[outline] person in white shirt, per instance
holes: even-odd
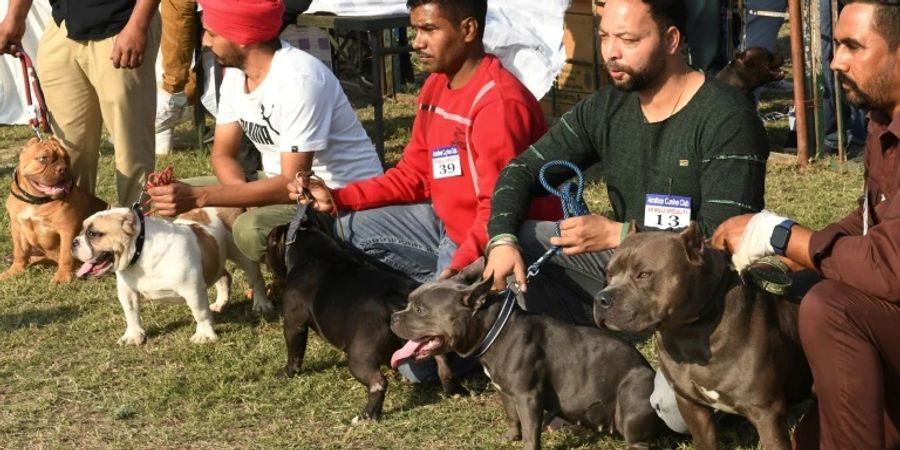
[[[174,216],[194,208],[208,206],[257,207],[242,214],[233,225],[235,243],[244,254],[256,262],[264,258],[267,233],[277,225],[289,222],[296,212],[296,204],[288,198],[286,186],[298,172],[312,170],[329,185],[343,186],[350,182],[380,175],[384,171],[376,152],[335,77],[328,68],[314,57],[277,39],[284,7],[281,0],[234,1],[222,0],[202,0],[204,33],[203,45],[209,48],[222,66],[227,67],[223,80],[211,158],[215,177],[200,177],[149,189],[154,208],[162,215]],[[244,133],[261,152],[263,169],[258,180],[248,182],[236,157]]]

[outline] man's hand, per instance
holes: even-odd
[[[325,213],[332,213],[336,206],[333,204],[331,191],[322,181],[306,177],[300,176],[297,177],[287,185],[290,199],[309,206],[314,210]],[[306,193],[307,192],[312,196],[311,200]]]
[[[117,68],[131,69],[139,67],[143,62],[146,44],[146,31],[139,28],[128,23],[114,39],[114,46],[110,58],[114,67]]]
[[[25,31],[25,26],[24,22],[20,23],[8,17],[0,23],[0,54],[14,54],[14,48],[21,48],[21,41]]]
[[[14,45],[21,49],[21,42],[26,29],[26,19],[31,5],[31,1],[21,1],[12,0],[5,2],[7,5],[6,17],[0,22],[0,54],[9,53],[13,52],[12,46]]]
[[[732,253],[732,264],[737,272],[742,272],[754,262],[766,256],[776,254],[770,242],[775,227],[788,219],[773,213],[770,211],[764,210],[756,214],[739,216],[727,220],[720,225],[714,233],[712,245],[716,248],[726,249]]]
[[[450,278],[455,275],[459,273],[459,271],[455,269],[448,267],[443,270],[438,277],[438,280],[444,280]]]
[[[560,236],[550,238],[550,244],[561,247],[563,254],[570,256],[586,252],[595,252],[617,247],[619,243],[623,224],[595,214],[567,218],[560,223]]]
[[[520,252],[516,246],[510,245],[497,245],[491,249],[487,259],[483,273],[483,279],[493,276],[494,283],[492,288],[496,290],[501,290],[507,288],[506,278],[513,273],[520,292],[526,292],[527,287],[526,268]]]
[[[171,184],[163,186],[153,187],[148,190],[155,211],[163,216],[173,217],[195,208],[202,207],[204,202],[202,198],[202,190],[178,181],[173,181]]]
[[[715,231],[711,239],[711,243],[712,247],[732,253],[734,253],[738,247],[747,224],[755,214],[743,214],[745,215],[735,216],[730,218],[721,223]]]

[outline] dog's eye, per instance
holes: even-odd
[[[640,280],[640,279],[644,279],[648,278],[652,274],[651,272],[643,271],[637,274],[636,278]]]
[[[45,164],[49,161],[49,157],[47,156],[42,156],[37,158],[37,161],[43,164]]]
[[[420,315],[425,315],[427,311],[426,310],[426,309],[419,305],[415,305],[414,308],[415,312]]]
[[[87,235],[88,239],[95,239],[99,238],[103,236],[103,233],[92,230],[88,230]]]

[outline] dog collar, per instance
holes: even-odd
[[[17,168],[14,169],[12,174],[14,186],[21,194],[16,193],[12,188],[9,193],[19,200],[34,205],[42,205],[54,201],[53,197],[40,197],[32,195],[22,189],[18,181],[17,172]]]
[[[507,294],[505,298],[499,314],[483,340],[474,354],[474,357],[478,358],[484,355],[493,344],[504,328],[516,306],[516,292],[512,289],[507,289]]]
[[[140,227],[138,234],[135,240],[135,252],[128,264],[130,266],[136,263],[142,253],[145,239],[145,221],[143,212],[139,202],[135,202],[131,208],[137,216]]]

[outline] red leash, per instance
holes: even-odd
[[[173,174],[173,165],[168,165],[165,169],[149,173],[146,178],[146,182],[142,196],[148,192],[150,188],[169,185],[174,181]],[[148,200],[142,204],[142,208],[145,212],[146,215],[150,215],[157,211],[155,208],[149,208],[151,200],[148,197]]]
[[[23,78],[25,82],[25,94],[29,117],[29,123],[38,139],[43,140],[42,132],[50,134],[50,129],[46,106],[43,95],[32,60],[23,49],[16,45],[11,45],[9,49],[12,56],[19,59],[21,63]]]

